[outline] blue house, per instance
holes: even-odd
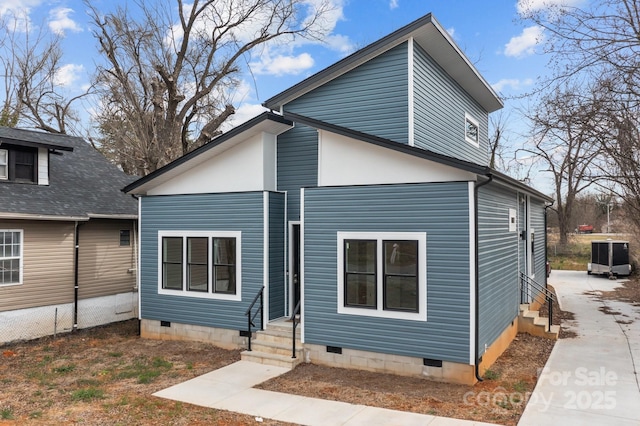
[[[551,201],[547,196],[489,167],[488,114],[503,107],[499,98],[432,15],[426,15],[264,102],[269,111],[222,135],[207,144],[126,187],[124,191],[139,197],[141,333],[150,338],[205,340],[231,349],[248,345],[247,310],[258,330],[251,350],[242,356],[266,363],[290,362],[293,353],[298,361],[423,376],[439,380],[473,384],[508,345],[517,332],[520,303],[534,297],[520,292],[521,277],[545,284],[545,206]],[[298,337],[296,352],[292,352],[293,334]]]

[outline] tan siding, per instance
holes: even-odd
[[[81,225],[79,232],[80,239],[79,243],[80,249],[79,266],[79,298],[84,299],[132,291],[135,285],[135,271],[129,271],[135,268],[133,220],[126,220],[91,219],[88,223]],[[130,236],[131,242],[130,246],[120,247],[120,230],[130,230]]]
[[[74,288],[74,222],[0,220],[0,229],[19,229],[23,230],[24,249],[23,247],[24,265],[23,284],[14,286],[0,286],[0,311],[4,311],[56,304],[73,302]]]

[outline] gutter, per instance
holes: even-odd
[[[478,237],[479,239],[478,222],[479,215],[478,210],[478,191],[480,187],[490,184],[493,180],[493,173],[487,173],[488,180],[479,184],[477,182],[474,187],[474,231],[475,235],[474,239],[475,249],[475,326],[474,334],[475,332],[475,346],[474,350],[475,354],[475,373],[476,379],[481,383],[483,380],[479,372],[479,311],[479,246]]]
[[[41,220],[60,221],[64,221],[85,222],[89,220],[89,217],[83,216],[67,216],[45,215],[39,214],[17,213],[4,212],[0,214],[0,219],[7,219],[30,220]]]

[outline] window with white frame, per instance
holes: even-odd
[[[359,232],[337,232],[338,266],[337,286],[338,298],[338,313],[346,314],[426,321],[426,233],[420,232],[383,232],[379,233]]]
[[[9,179],[8,178],[8,151],[5,149],[0,149],[0,179],[5,180]]]
[[[240,262],[241,244],[241,233],[233,231],[201,232],[160,231],[158,235],[159,243],[159,294],[179,294],[187,296],[237,300],[241,300],[241,266]]]
[[[22,230],[0,230],[0,286],[5,285],[13,285],[22,283],[22,264],[23,234]]]
[[[468,114],[465,114],[465,140],[470,143],[476,146],[479,146],[479,124],[477,120],[476,120]]]

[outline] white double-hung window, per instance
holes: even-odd
[[[426,232],[382,232],[378,233],[362,232],[338,232],[337,236],[338,268],[337,285],[338,313],[356,315],[426,321]]]
[[[22,284],[23,262],[23,230],[0,230],[0,286],[5,285],[11,285]]]

